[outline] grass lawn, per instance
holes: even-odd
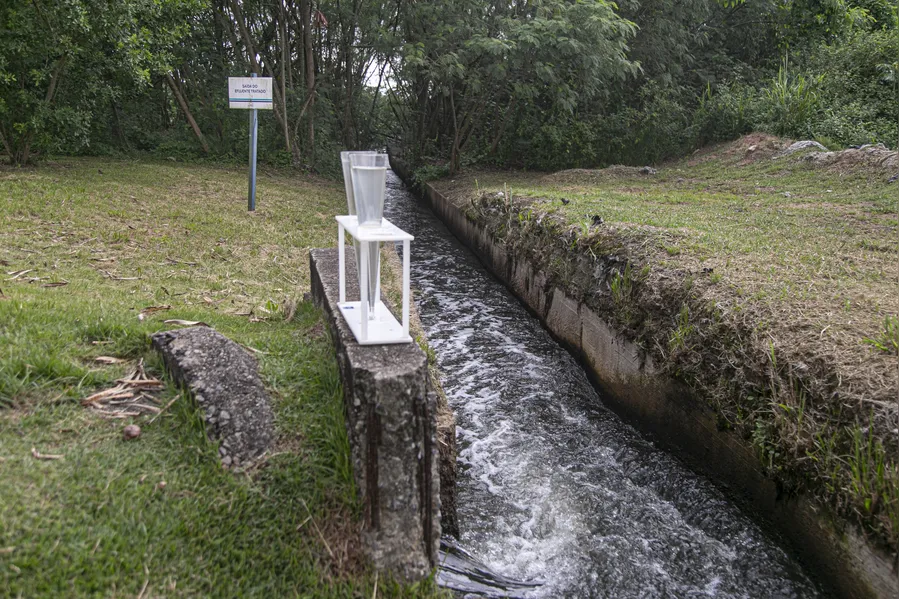
[[[243,170],[171,163],[96,159],[62,159],[31,169],[0,168],[0,523],[0,597],[99,596],[163,597],[223,596],[371,597],[376,581],[364,562],[359,544],[358,503],[352,479],[337,366],[320,312],[300,299],[308,288],[308,248],[334,245],[333,217],[345,203],[341,185],[282,171],[260,172],[256,214],[246,213],[246,174]],[[157,418],[108,419],[79,403],[85,396],[111,386],[143,357],[149,373],[162,377],[161,365],[149,349],[148,334],[173,327],[165,319],[203,321],[254,351],[274,403],[278,441],[267,462],[249,472],[237,474],[222,470],[191,401],[181,398]],[[379,581],[378,596],[433,596],[431,585],[404,587]],[[124,442],[121,429],[132,420],[144,428],[140,439]],[[169,382],[156,399],[161,407],[179,395]],[[102,355],[128,360],[107,366],[95,360]]]
[[[888,183],[891,172],[865,164],[841,161],[833,167],[815,166],[797,156],[772,158],[781,140],[757,135],[707,149],[686,159],[662,165],[654,175],[628,166],[554,173],[470,172],[431,184],[505,235],[539,260],[562,281],[592,284],[593,278],[568,268],[570,252],[622,255],[633,268],[612,276],[611,285],[603,290],[586,289],[589,301],[608,296],[609,312],[672,373],[709,392],[725,426],[736,426],[752,439],[767,467],[791,488],[811,487],[847,516],[862,521],[895,548],[899,539],[899,237],[899,182]],[[498,193],[506,188],[512,205]],[[726,343],[718,333],[733,335]]]

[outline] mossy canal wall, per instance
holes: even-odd
[[[807,496],[785,495],[765,473],[751,443],[734,432],[720,429],[716,415],[708,402],[658,367],[648,353],[616,329],[611,318],[576,299],[577,293],[564,287],[538,268],[528,256],[512,252],[484,223],[477,221],[428,183],[415,189],[417,195],[469,249],[532,311],[561,344],[577,357],[610,406],[627,419],[649,433],[748,502],[788,538],[796,553],[823,584],[841,597],[899,597],[899,577],[895,557],[873,544],[852,524],[835,517],[827,507]],[[392,157],[390,166],[409,186],[413,184],[410,170],[404,162]]]

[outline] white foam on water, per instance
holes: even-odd
[[[709,482],[651,443],[607,410],[577,363],[551,339],[537,321],[450,236],[430,214],[418,210],[390,173],[387,218],[414,234],[412,268],[416,303],[440,368],[449,401],[456,414],[459,461],[457,500],[462,546],[499,574],[519,580],[539,579],[545,584],[525,594],[536,597],[749,597],[816,598],[818,591],[784,550]]]

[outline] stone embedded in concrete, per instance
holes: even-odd
[[[273,415],[267,394],[259,377],[257,361],[242,347],[209,327],[193,327],[157,333],[152,338],[153,346],[162,356],[168,370],[174,379],[191,393],[204,414],[207,434],[220,443],[219,452],[221,462],[226,468],[243,466],[261,456],[269,447],[273,439]]]
[[[338,255],[336,249],[310,251],[310,264],[313,300],[327,311],[334,337],[344,390],[347,432],[350,440],[354,477],[363,499],[364,535],[367,551],[375,567],[403,580],[419,580],[427,577],[436,565],[440,534],[440,495],[436,440],[436,401],[428,386],[427,358],[417,344],[360,346],[337,309],[338,293]],[[347,298],[359,297],[352,253],[347,251]]]

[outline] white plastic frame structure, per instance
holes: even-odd
[[[415,238],[383,218],[381,227],[359,226],[357,216],[343,215],[336,217],[338,225],[339,289],[338,308],[360,345],[400,344],[412,342],[409,332],[410,292],[410,242]],[[362,268],[358,270],[362,279],[359,283],[360,293],[360,301],[346,301],[345,235],[345,231],[359,242],[403,242],[402,319],[401,325],[377,296],[375,304],[375,319],[369,319],[368,284],[369,269],[368,243],[360,243]]]

